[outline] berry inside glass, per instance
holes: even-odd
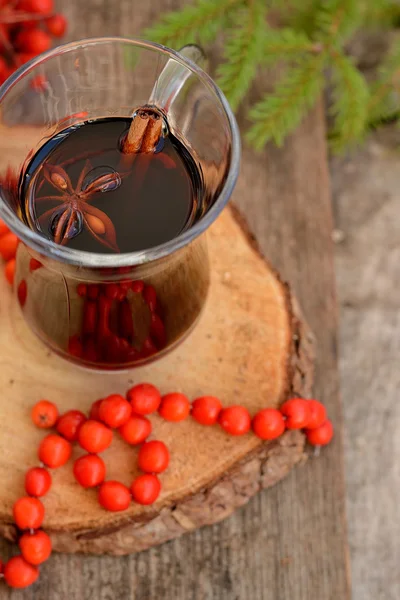
[[[194,329],[205,304],[210,283],[210,266],[205,233],[228,200],[237,178],[240,146],[236,123],[224,96],[202,70],[184,57],[197,59],[200,51],[193,46],[179,54],[144,41],[106,38],[65,45],[40,57],[19,71],[0,90],[0,127],[15,140],[22,151],[17,159],[13,155],[0,175],[0,217],[22,242],[17,249],[14,280],[15,296],[30,327],[54,351],[73,362],[93,369],[118,370],[141,365],[162,356],[183,340]],[[47,82],[45,86],[30,85],[40,79]]]

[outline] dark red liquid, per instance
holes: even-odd
[[[170,133],[160,141],[154,154],[137,154],[129,162],[120,151],[121,142],[132,121],[123,117],[97,120],[73,127],[58,134],[44,145],[32,160],[25,175],[23,190],[25,198],[25,217],[30,227],[54,242],[54,232],[62,211],[59,199],[45,200],[40,198],[51,196],[62,196],[62,192],[46,180],[43,173],[43,164],[61,166],[69,176],[72,186],[76,186],[81,172],[89,159],[90,169],[83,183],[83,189],[102,174],[118,173],[117,182],[106,191],[95,193],[90,201],[91,206],[103,211],[110,219],[114,227],[119,251],[124,253],[152,248],[173,239],[195,222],[200,211],[201,177],[195,162],[183,144]],[[95,238],[82,223],[77,223],[66,245],[72,248],[90,252],[105,253],[116,252]]]

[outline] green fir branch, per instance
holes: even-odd
[[[321,44],[313,42],[305,33],[295,31],[289,28],[282,29],[270,29],[266,32],[264,41],[262,43],[262,60],[264,64],[271,64],[281,60],[302,60],[306,54],[313,53],[319,53],[322,48]]]
[[[301,121],[305,113],[315,102],[323,87],[323,69],[326,57],[324,53],[306,58],[302,63],[288,70],[276,87],[273,94],[268,94],[250,110],[249,115],[253,124],[246,136],[248,141],[258,150],[262,149],[266,142],[273,139],[277,145],[281,146],[285,138]]]
[[[400,23],[400,5],[398,0],[360,0],[361,7],[360,10],[361,12],[363,25],[374,29],[381,28],[387,28]]]
[[[252,124],[246,138],[254,147],[261,148],[270,138],[280,145],[288,134],[298,125],[325,85],[324,70],[326,65],[332,74],[333,92],[333,130],[331,134],[333,150],[341,150],[363,139],[370,126],[400,117],[400,42],[396,43],[379,68],[376,79],[369,89],[362,74],[346,55],[347,41],[363,26],[385,29],[389,26],[400,26],[400,0],[192,0],[179,11],[169,13],[144,34],[148,38],[178,49],[185,44],[196,42],[205,45],[222,38],[224,43],[223,63],[217,68],[217,80],[235,109],[240,105],[256,76],[259,66],[283,63],[285,74],[272,91],[249,109],[248,115]],[[269,22],[280,25],[273,29]]]
[[[292,0],[291,8],[288,9],[288,7],[285,2],[285,25],[298,32],[302,32],[309,36],[313,35],[316,29],[316,18],[319,8],[321,0]]]
[[[399,112],[400,100],[400,40],[397,40],[385,58],[378,71],[378,78],[371,87],[371,95],[368,106],[369,121],[373,123],[381,121],[386,121],[394,112]]]
[[[227,97],[233,109],[236,109],[247,92],[256,73],[263,47],[263,41],[266,24],[266,7],[264,2],[257,1],[250,4],[247,10],[239,12],[235,23],[236,28],[226,42],[224,56],[225,61],[217,70],[217,81]]]
[[[224,28],[233,11],[243,6],[247,0],[200,0],[196,4],[185,6],[181,11],[168,13],[162,17],[160,21],[144,32],[144,36],[148,39],[178,49],[184,45],[190,43],[199,42],[205,44],[214,40],[220,30]]]
[[[335,152],[339,152],[358,143],[363,139],[366,127],[367,119],[367,110],[369,94],[368,86],[364,77],[353,64],[350,59],[340,52],[334,51],[331,55],[333,73],[334,95],[334,101],[331,111],[335,118],[335,123],[334,128],[330,136],[331,140],[331,146]]]
[[[321,0],[315,16],[315,26],[316,24],[315,38],[325,42],[333,41],[337,44],[340,40],[342,42],[349,38],[357,27],[360,21],[359,0]]]

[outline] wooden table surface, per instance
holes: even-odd
[[[349,572],[345,511],[341,410],[338,383],[337,360],[337,314],[333,264],[331,202],[326,154],[323,110],[319,105],[281,151],[271,147],[264,153],[257,156],[244,149],[242,175],[233,198],[245,212],[263,250],[293,287],[317,339],[317,367],[315,395],[325,402],[336,429],[335,441],[317,458],[312,458],[303,466],[294,470],[281,484],[256,496],[249,504],[221,524],[200,530],[147,552],[122,558],[55,555],[42,569],[40,581],[33,589],[20,592],[1,589],[1,598],[47,600],[289,600],[347,600],[349,596]],[[103,35],[135,35],[152,20],[157,12],[178,3],[161,0],[140,4],[131,0],[89,0],[84,3],[74,0],[64,10],[71,22],[70,39]],[[5,542],[0,542],[0,554],[7,556],[10,550]]]
[[[399,508],[400,472],[399,465],[400,441],[400,408],[398,397],[400,383],[399,356],[400,324],[399,314],[400,298],[399,280],[400,272],[400,199],[399,182],[400,156],[399,152],[400,130],[394,123],[372,134],[361,149],[350,157],[335,159],[332,163],[333,194],[335,218],[337,230],[336,263],[341,313],[340,360],[344,404],[347,499],[352,570],[352,587],[354,600],[398,600],[400,596],[400,531]]]

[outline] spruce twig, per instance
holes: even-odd
[[[315,102],[323,87],[323,69],[325,62],[325,53],[308,58],[288,71],[276,87],[274,95],[268,94],[250,110],[249,115],[254,124],[247,134],[247,138],[257,150],[261,149],[268,140],[273,139],[278,146],[282,145],[286,135],[294,129],[300,122],[306,109],[311,107]]]
[[[331,111],[335,117],[335,125],[331,135],[331,146],[335,152],[340,152],[360,141],[363,137],[365,131],[367,118],[367,110],[369,94],[368,86],[364,77],[352,63],[350,59],[340,52],[332,50],[331,55],[333,71],[334,93],[334,102]]]
[[[399,112],[400,100],[400,39],[393,46],[379,69],[377,79],[371,88],[371,95],[368,106],[369,118],[370,122],[384,121],[396,112]]]
[[[260,61],[265,28],[266,7],[263,0],[253,0],[249,5],[248,9],[239,12],[236,17],[234,31],[226,41],[224,55],[225,60],[217,70],[217,81],[229,100],[232,108],[236,109],[247,92],[250,85],[255,76],[257,67]]]
[[[265,64],[276,62],[278,59],[295,60],[303,59],[306,54],[311,53],[319,53],[322,49],[322,45],[317,42],[313,42],[305,33],[295,31],[289,28],[282,29],[269,29],[264,36],[265,38],[262,45],[263,49],[262,60]]]
[[[339,41],[342,43],[349,38],[359,24],[360,19],[359,0],[322,0],[316,14],[315,20],[317,31],[316,38],[325,41],[333,42],[337,45]]]
[[[384,29],[391,24],[400,25],[400,0],[192,0],[182,10],[166,14],[156,25],[144,34],[151,39],[178,49],[184,44],[196,42],[207,44],[214,41],[218,35],[225,34],[223,62],[217,69],[217,79],[235,110],[239,106],[251,85],[259,66],[285,63],[285,73],[272,91],[257,102],[248,112],[251,123],[246,139],[255,147],[260,148],[270,139],[281,145],[286,136],[296,127],[323,89],[325,83],[324,70],[332,73],[334,127],[330,134],[333,149],[338,151],[363,140],[371,124],[400,118],[400,41],[394,46],[379,68],[376,79],[369,88],[362,74],[347,54],[347,43],[360,27],[365,26]],[[273,29],[267,21],[268,10],[281,26]]]
[[[246,0],[199,0],[197,4],[185,6],[181,11],[168,13],[155,25],[144,32],[144,36],[152,40],[162,44],[168,45],[177,49],[186,44],[193,43],[197,41],[204,44],[211,42],[222,28],[223,29],[230,16],[237,9],[246,5]]]
[[[363,24],[370,28],[376,29],[377,28],[386,28],[397,24],[398,25],[400,21],[400,3],[396,0],[375,0],[371,2],[371,0],[360,0]]]

